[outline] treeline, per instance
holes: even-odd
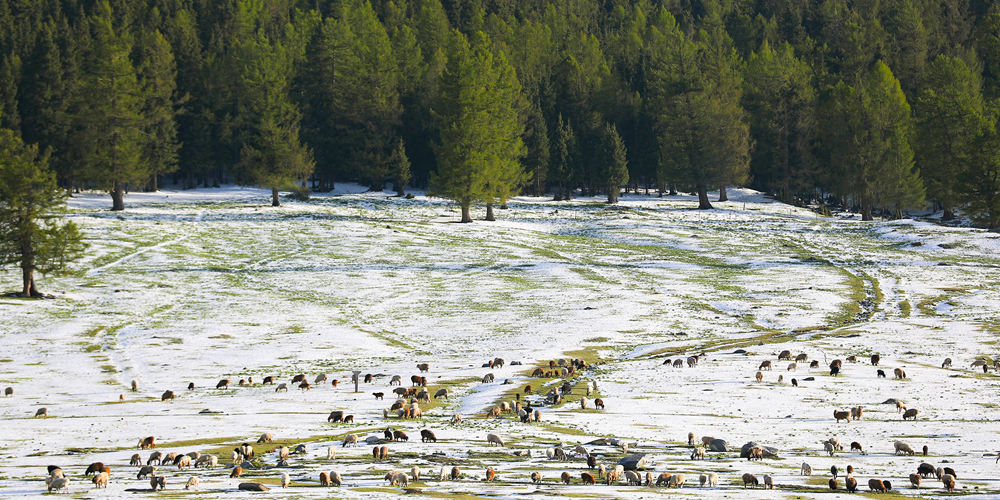
[[[311,183],[312,190],[330,190],[336,181],[355,180],[376,189],[413,185],[458,201],[467,217],[470,204],[501,205],[513,194],[606,195],[614,203],[621,190],[698,191],[701,207],[710,207],[707,191],[746,184],[791,203],[835,204],[860,211],[865,220],[932,204],[949,218],[960,208],[993,229],[1000,226],[1000,8],[991,0],[610,0],[129,0],[0,0],[0,125],[50,153],[49,161],[63,187],[94,186],[110,190],[119,210],[124,189],[156,189],[158,181],[171,178],[189,187],[234,181],[277,190]]]

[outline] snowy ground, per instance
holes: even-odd
[[[743,498],[742,473],[771,474],[777,489],[753,494],[760,498],[843,496],[828,490],[829,466],[852,467],[864,491],[869,478],[889,479],[898,494],[942,496],[941,482],[927,477],[921,490],[910,490],[907,477],[923,461],[956,469],[959,494],[998,495],[998,374],[969,368],[976,358],[994,359],[1000,323],[1000,234],[912,221],[863,223],[849,218],[825,218],[738,189],[712,211],[694,211],[691,197],[623,196],[619,206],[608,207],[595,198],[559,202],[520,197],[492,223],[457,224],[458,209],[437,199],[404,200],[346,185],[346,189],[271,209],[267,192],[236,187],[127,195],[125,213],[112,213],[108,196],[86,193],[69,201],[72,215],[92,244],[74,276],[41,278],[40,289],[59,298],[39,301],[0,297],[0,385],[13,387],[14,396],[0,400],[0,498],[42,494],[47,465],[62,465],[74,496],[119,497],[149,486],[128,463],[139,437],[155,435],[161,451],[216,453],[223,468],[190,471],[164,465],[168,491],[180,492],[191,474],[201,477],[200,497],[228,497],[242,480],[276,484],[287,471],[293,487],[270,492],[288,498],[393,496],[404,491],[383,481],[386,472],[416,466],[435,477],[409,484],[409,492],[443,498],[646,497],[665,488],[580,485],[583,458],[562,462],[546,458],[544,449],[615,437],[652,456],[651,471],[686,474],[685,494],[714,498]],[[593,367],[570,378],[576,387],[561,406],[543,407],[541,423],[523,424],[513,417],[486,419],[483,413],[531,383],[538,398],[564,378],[531,379],[530,372],[558,358],[585,358]],[[383,419],[383,409],[391,405],[389,378],[401,374],[405,388],[418,363],[430,362],[429,392],[447,386],[452,397],[425,404],[424,420]],[[389,462],[373,462],[370,445],[340,448],[343,435],[380,436],[386,425],[407,431],[409,443],[388,443]],[[242,479],[229,479],[232,448],[270,431],[279,442],[254,446],[263,456]],[[735,450],[692,462],[686,436],[725,438]],[[301,372],[311,381],[322,372],[339,381],[281,393],[259,383],[266,375],[285,383]],[[739,458],[739,446],[751,440],[780,449],[779,457],[751,463]],[[112,468],[108,490],[95,490],[82,472],[96,460]],[[275,468],[277,444],[306,445],[308,454],[292,456],[288,468]],[[824,453],[822,442],[831,437],[862,443],[865,452]],[[584,386],[595,380],[607,409],[579,408]],[[587,445],[600,463],[611,466],[624,455],[617,447]],[[776,355],[786,349],[820,363],[791,370]],[[338,471],[345,485],[335,492],[317,487],[320,471]],[[930,456],[893,456],[897,439],[930,450]],[[862,405],[865,419],[837,424],[832,412]],[[665,368],[663,360],[705,354],[695,368]],[[920,411],[916,422],[903,422],[890,397]],[[19,289],[18,273],[0,272],[0,290]],[[460,481],[438,481],[441,466],[462,468]],[[326,423],[332,409],[354,415],[354,424]],[[829,377],[828,362],[852,356],[839,377]],[[718,488],[698,488],[698,475],[719,473]],[[353,393],[352,369],[376,376]],[[486,447],[487,431],[506,439],[506,449]],[[775,365],[758,384],[753,378],[764,359]],[[434,430],[438,443],[420,443],[420,429]],[[496,356],[509,363],[499,370],[481,366]],[[498,483],[483,483],[487,466],[497,470]],[[573,475],[571,486],[556,484],[563,470]],[[814,476],[799,476],[801,462],[811,463]],[[457,411],[466,417],[458,427],[447,423]],[[164,390],[175,390],[178,399],[160,402]],[[867,364],[873,352],[883,357],[879,368]],[[543,485],[529,482],[532,471],[542,472]],[[892,380],[896,367],[905,369],[907,379]],[[228,389],[214,389],[223,377],[232,381]],[[479,380],[490,371],[497,377],[491,385]],[[940,368],[945,356],[954,359],[953,369]],[[32,417],[41,406],[49,409],[47,418]],[[326,459],[329,445],[337,445],[336,459]],[[253,377],[253,386],[238,387],[236,381]]]

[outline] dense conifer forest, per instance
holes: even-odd
[[[468,220],[470,206],[499,207],[519,193],[556,197],[606,195],[609,203],[630,192],[698,192],[701,208],[711,207],[709,192],[745,184],[789,203],[837,206],[860,212],[864,220],[932,206],[950,220],[958,209],[986,227],[1000,227],[1000,6],[988,0],[426,0],[0,0],[0,126],[37,150],[63,189],[106,189],[120,211],[126,190],[154,190],[163,182],[190,188],[233,182],[272,188],[274,205],[279,204],[278,190],[323,191],[348,180],[379,190],[391,185],[401,196],[407,184],[458,202]]]

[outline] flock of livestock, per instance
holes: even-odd
[[[639,472],[645,462],[630,461],[628,444],[614,439],[600,440],[625,456],[611,467],[599,463],[593,451],[579,444],[571,452],[558,447],[545,449],[544,457],[569,462],[571,457],[586,463],[587,469],[579,471],[579,484],[618,484],[623,481],[630,485],[681,487],[688,483],[685,474]],[[288,467],[292,456],[306,456],[308,452],[306,445],[299,445],[293,450],[286,446],[277,446],[260,456],[250,443],[244,443],[232,451],[229,478],[241,478],[246,474],[288,487],[292,478],[279,468]],[[214,469],[220,465],[219,457],[194,451],[186,454],[156,452],[156,438],[149,436],[139,440],[137,448],[152,450],[146,460],[137,452],[129,458],[129,466],[137,468],[136,480],[148,479],[150,490],[165,489],[166,478],[156,467],[176,466],[179,471],[199,468]],[[419,403],[431,401],[426,376],[411,376],[412,387],[403,388],[401,376],[392,376],[389,384],[398,400],[382,411],[382,419],[397,418],[401,421],[424,417]],[[486,412],[485,418],[500,418],[511,413],[523,422],[540,421],[541,413],[527,398],[535,393],[530,384],[514,392],[515,400],[502,403]],[[375,462],[387,462],[389,453],[387,443],[409,441],[405,430],[387,427],[383,437],[371,436],[363,439],[356,434],[347,434],[339,446],[374,445],[371,456]],[[954,491],[957,475],[953,469],[922,462],[909,479],[913,488],[921,488],[922,480],[934,475],[948,492]],[[537,368],[530,375],[544,378],[573,377],[588,366],[583,360],[560,360],[550,362],[549,369]],[[275,391],[285,391],[292,385],[304,391],[329,381],[327,374],[319,374],[312,384],[301,373],[286,383],[275,384],[274,377],[264,377],[262,385],[275,385]],[[411,482],[429,478],[415,465],[409,471],[393,470],[383,477],[391,486],[408,487]],[[831,469],[830,490],[842,488],[853,493],[859,487],[850,465],[842,475],[835,465]],[[549,406],[561,403],[565,395],[573,393],[575,386],[569,379],[553,387],[534,405]],[[59,466],[49,466],[45,482],[49,492],[69,490],[70,481]],[[96,488],[106,488],[111,478],[111,468],[96,461],[85,472]],[[749,487],[775,488],[775,479],[766,474],[760,479],[754,474],[746,473],[733,483]],[[713,437],[702,437],[702,446],[696,446],[694,433],[688,433],[691,460],[705,459],[707,446],[714,452]],[[740,457],[760,461],[775,454],[764,446],[748,443]],[[334,471],[319,473],[318,482],[324,486],[340,486],[345,482],[343,474]],[[863,408],[859,406],[845,411],[837,410],[833,414],[837,422],[863,419]],[[434,478],[441,481],[463,479],[460,467],[442,466]],[[789,362],[787,371],[794,371],[798,364],[808,362],[807,354],[800,354],[793,359],[791,352],[784,350],[777,359]],[[697,366],[700,355],[664,361],[663,365],[675,367]],[[890,480],[873,478],[868,481],[869,491],[884,492],[893,489]],[[579,398],[580,407],[586,409],[592,395],[598,390],[596,381],[584,383],[586,395]],[[717,487],[720,480],[717,472],[698,475],[699,486]],[[328,422],[351,423],[355,418],[338,409],[329,415]],[[844,448],[839,439],[832,438],[822,444],[830,456]],[[265,492],[269,486],[259,482],[241,482],[238,489]],[[894,453],[912,456],[917,452],[906,442],[896,441]],[[903,413],[903,419],[916,418],[918,412],[896,401],[897,411]],[[505,447],[503,437],[488,432],[485,445]],[[421,429],[421,442],[437,443],[437,437],[431,429]],[[764,361],[758,367],[755,379],[761,382],[764,372],[772,369],[772,361]],[[573,484],[573,473],[563,472],[557,477],[548,478],[564,484]],[[199,489],[201,479],[192,475],[185,483],[185,489]],[[490,482],[500,480],[494,467],[487,467],[484,478]],[[272,433],[264,433],[257,441],[258,446],[274,442]],[[843,362],[836,360],[829,364],[832,376],[839,374]],[[335,461],[338,447],[324,448],[326,459]],[[543,483],[546,478],[538,471],[529,475],[532,483]],[[504,360],[497,358],[482,366],[501,369]],[[448,389],[442,388],[435,391],[434,398],[448,398]],[[812,468],[804,462],[800,470],[801,475],[812,475]],[[861,443],[853,442],[850,450],[865,453]],[[455,413],[449,421],[460,425],[463,415]],[[988,369],[986,360],[977,360],[972,366]],[[595,409],[604,409],[603,399],[592,400]],[[215,387],[228,388],[230,381],[223,378]],[[430,369],[428,363],[416,365],[422,374]],[[876,354],[871,357],[871,365],[878,366],[881,358]],[[163,401],[177,397],[172,391],[165,391]],[[254,384],[253,378],[238,381],[239,386]],[[903,380],[906,374],[898,367],[893,373]],[[483,383],[494,382],[491,372],[483,378]],[[374,375],[364,375],[365,383],[372,383]],[[384,399],[384,392],[373,392],[376,399]],[[48,412],[42,407],[35,416],[43,416]],[[951,358],[944,361],[943,367],[951,367]],[[132,382],[132,391],[138,391],[137,381]],[[846,361],[857,362],[856,356],[849,356]],[[926,457],[929,449],[925,445],[921,451]],[[351,382],[357,383],[359,374],[354,374]],[[14,389],[6,388],[6,395],[12,395]],[[1000,370],[1000,359],[994,366]],[[330,383],[336,388],[338,379]],[[264,459],[275,465],[265,465]]]

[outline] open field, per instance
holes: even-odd
[[[74,496],[116,497],[149,485],[127,464],[139,438],[155,434],[160,451],[216,453],[224,467],[194,472],[163,465],[168,493],[183,494],[183,483],[194,473],[201,478],[200,498],[228,497],[242,480],[278,484],[282,470],[292,477],[292,487],[270,492],[285,498],[386,497],[404,492],[382,480],[387,471],[418,467],[435,477],[409,484],[410,492],[437,498],[649,498],[668,493],[666,488],[579,485],[584,459],[549,460],[543,450],[613,436],[652,456],[651,471],[686,474],[685,496],[743,499],[741,473],[771,474],[778,488],[754,493],[754,498],[828,498],[829,466],[852,467],[865,492],[869,478],[891,479],[896,494],[935,497],[946,493],[932,476],[920,491],[910,489],[907,478],[922,461],[953,467],[959,476],[956,494],[1000,495],[998,373],[969,368],[978,356],[994,361],[1000,327],[1000,234],[907,220],[869,223],[821,216],[738,190],[712,211],[696,211],[690,198],[625,195],[614,208],[590,199],[560,202],[520,197],[492,223],[456,224],[458,209],[436,199],[404,200],[353,189],[272,209],[260,190],[227,188],[128,195],[125,214],[109,213],[110,199],[90,193],[70,200],[71,215],[93,245],[73,276],[40,278],[39,289],[58,298],[41,302],[0,296],[0,387],[13,386],[14,397],[0,398],[0,498],[43,494],[47,464],[63,466]],[[565,378],[532,379],[529,372],[558,358],[583,358],[591,367],[570,377],[576,388],[560,405],[541,407],[542,422],[526,424],[509,415],[490,420],[483,413],[531,383],[536,401]],[[452,396],[425,404],[423,420],[383,419],[383,410],[392,404],[390,376],[402,375],[404,388],[425,361],[430,392],[447,386]],[[407,431],[408,443],[388,443],[389,462],[372,462],[370,445],[339,447],[343,435],[380,436],[386,425]],[[709,454],[705,461],[690,461],[687,433],[725,439],[735,451]],[[243,479],[230,479],[231,450],[249,440],[262,455]],[[285,383],[301,372],[311,381],[321,372],[340,382],[281,392],[259,383],[267,375]],[[304,443],[308,453],[292,455],[287,468],[276,469],[275,444],[254,444],[265,431],[290,448]],[[779,457],[751,463],[739,458],[739,447],[750,440],[779,448]],[[82,474],[96,460],[111,467],[111,485],[98,492]],[[831,437],[863,443],[865,454],[844,450],[828,457],[821,443]],[[579,408],[584,386],[594,380],[607,409]],[[625,455],[616,447],[589,445],[587,450],[608,467]],[[345,481],[337,492],[318,487],[320,471],[338,471]],[[820,361],[817,369],[776,360],[784,349]],[[930,456],[893,456],[897,439],[930,450]],[[835,423],[832,411],[864,406],[863,420]],[[662,361],[703,353],[696,367],[669,368]],[[903,421],[889,397],[920,411],[916,422]],[[0,276],[0,289],[18,289],[19,273],[6,269]],[[851,355],[860,358],[832,378],[826,365]],[[438,481],[441,466],[462,468],[460,481]],[[698,488],[698,474],[718,472],[718,488]],[[354,415],[354,424],[326,423],[332,409]],[[375,375],[354,394],[351,370]],[[775,365],[758,384],[753,378],[764,359]],[[506,448],[487,447],[488,431],[504,437]],[[481,367],[496,356],[508,361],[500,370]],[[435,431],[437,444],[418,441],[424,428]],[[498,483],[483,483],[487,466],[497,469]],[[562,470],[574,476],[570,486],[556,484]],[[814,476],[799,476],[802,461],[812,465]],[[175,390],[178,399],[160,402],[164,390]],[[461,426],[447,423],[457,411],[465,416]],[[529,482],[532,471],[542,472],[543,485]],[[874,352],[883,357],[879,368],[867,364]],[[907,379],[893,380],[896,367],[905,369]],[[48,408],[48,418],[32,417],[40,406]],[[236,381],[251,377],[255,385],[238,388]],[[228,389],[214,389],[223,377],[232,381]],[[497,381],[483,385],[481,378],[492,371]],[[330,445],[338,446],[335,460],[326,459]],[[940,368],[945,357],[954,359],[953,369]]]

